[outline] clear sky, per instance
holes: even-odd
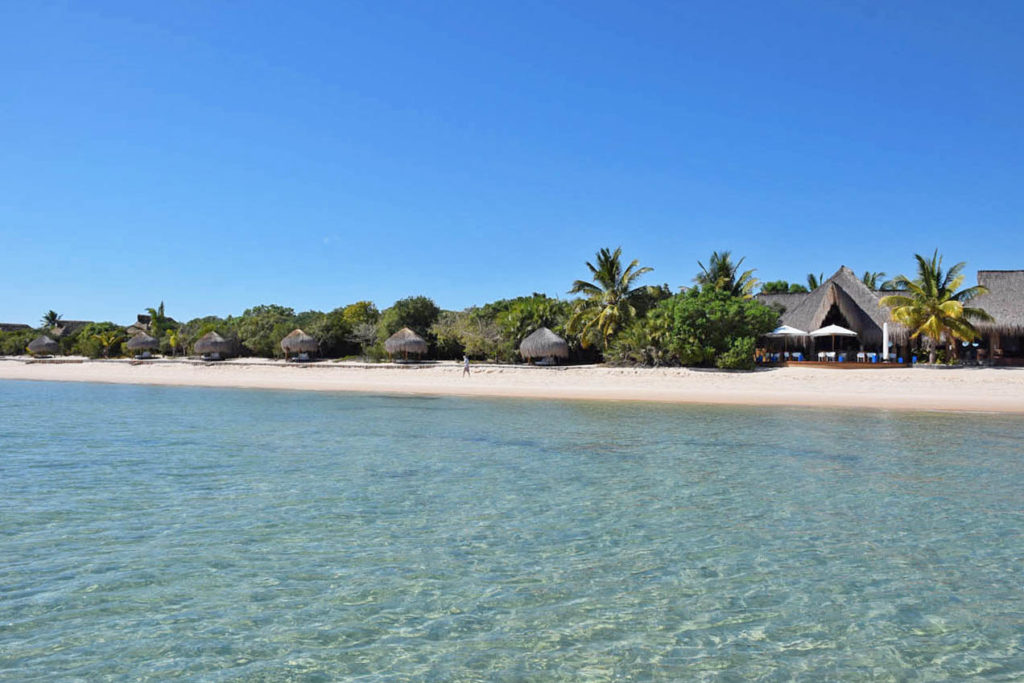
[[[424,293],[451,310],[536,291],[563,296],[599,247],[622,245],[625,256],[656,268],[648,283],[686,284],[713,249],[730,249],[764,280],[804,281],[808,272],[831,274],[843,263],[858,271],[912,272],[914,253],[940,248],[948,262],[966,260],[970,271],[1024,267],[1024,2],[785,2],[335,2],[136,2],[13,0],[0,8],[0,321],[35,323],[51,307],[70,319],[127,321],[161,300],[179,321],[206,314],[228,315],[265,302],[323,311],[364,298],[385,307],[400,297]]]

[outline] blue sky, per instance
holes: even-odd
[[[686,285],[713,249],[732,249],[763,280],[804,280],[808,272],[831,274],[843,263],[858,271],[911,272],[914,253],[935,249],[976,269],[1024,268],[1024,46],[1024,5],[1014,2],[557,2],[90,3],[38,1],[0,5],[0,286],[0,321],[34,323],[51,307],[68,318],[125,321],[163,299],[174,318],[235,314],[262,302],[325,310],[366,298],[384,308],[399,297],[424,293],[452,310],[536,291],[563,296],[599,247],[621,245],[626,256],[656,269],[647,281]]]

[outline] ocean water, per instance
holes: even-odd
[[[1010,680],[1024,676],[1024,418],[1006,416],[436,398],[43,383],[0,382],[0,680],[367,680]]]

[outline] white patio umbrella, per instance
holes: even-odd
[[[811,338],[817,337],[832,336],[832,350],[835,351],[835,336],[849,336],[856,337],[857,333],[846,328],[833,324],[808,333]]]
[[[801,337],[808,336],[807,332],[787,325],[781,325],[765,336],[779,338],[780,337],[784,339],[784,351],[788,351],[788,338],[793,337]]]

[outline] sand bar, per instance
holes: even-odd
[[[681,368],[616,368],[600,366],[547,367],[474,365],[470,377],[463,377],[461,364],[445,362],[419,365],[368,364],[325,362],[299,365],[249,359],[210,363],[181,360],[159,360],[133,364],[126,360],[41,363],[9,358],[0,360],[0,379],[298,390],[590,400],[610,400],[713,404],[880,408],[896,410],[930,410],[1024,414],[1024,368],[917,368],[878,370],[842,370],[790,367],[743,373]]]

